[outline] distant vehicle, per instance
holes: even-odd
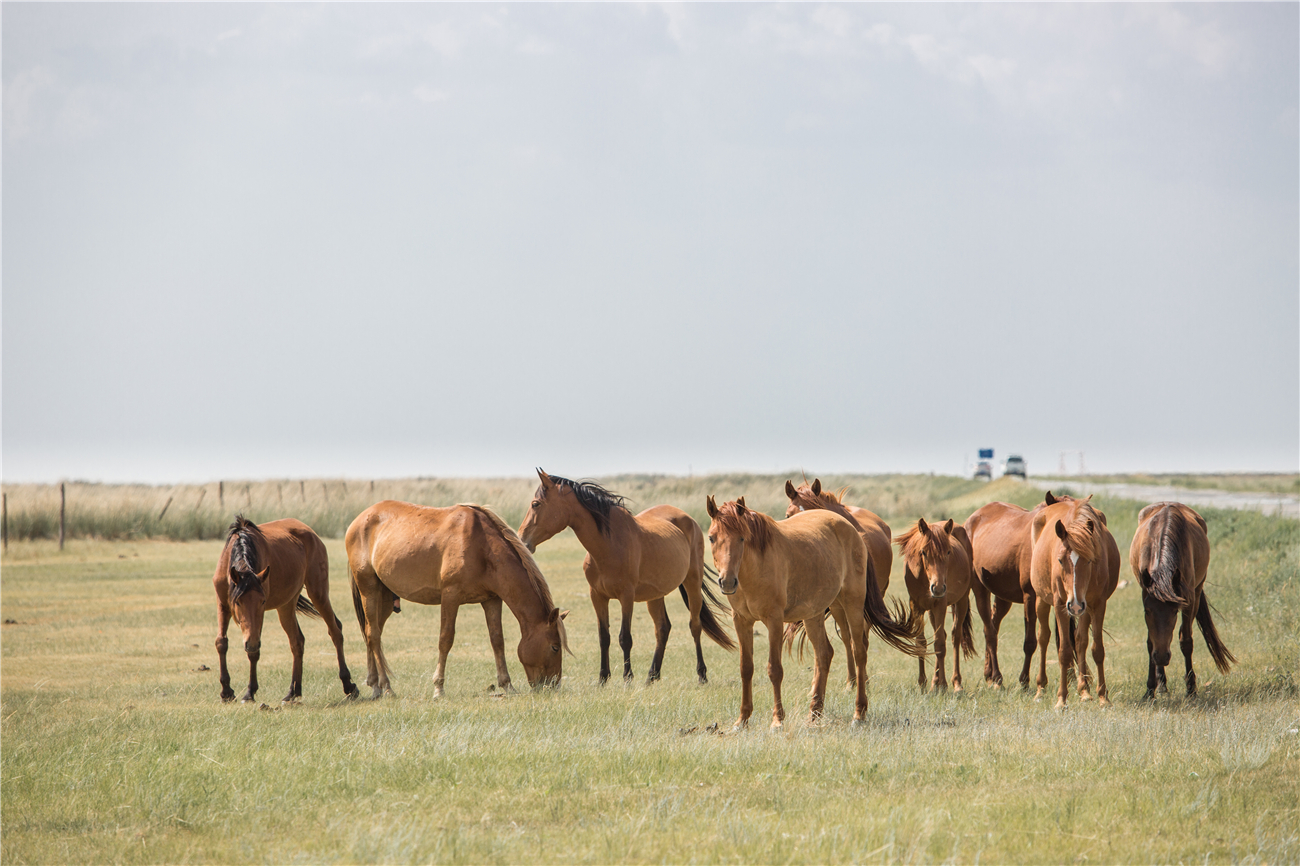
[[[991,480],[992,476],[992,468],[990,462],[986,461],[980,461],[976,466],[974,477],[975,480]]]
[[[1026,466],[1023,458],[1019,455],[1009,455],[1006,461],[1004,469],[1004,475],[1017,476],[1023,479],[1026,477]]]

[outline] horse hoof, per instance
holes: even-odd
[[[1108,698],[1104,696],[1099,696],[1098,701],[1099,706],[1103,709],[1109,709],[1112,705]]]
[[[866,723],[865,719],[861,718],[854,718],[851,722],[851,727],[855,728],[859,728],[864,727]]]
[[[963,686],[959,683],[954,683],[951,690],[955,693],[960,693],[964,691]]]
[[[777,720],[772,722],[770,726],[770,730],[775,732],[783,730],[783,722]]]
[[[1081,692],[1079,698],[1082,701],[1087,702],[1093,699],[1091,694],[1087,692]]]
[[[1054,707],[1054,711],[1059,713],[1065,711],[1067,707],[1066,702],[1062,700],[1058,700]]]
[[[708,681],[706,676],[700,675],[698,678],[698,685],[707,685]]]

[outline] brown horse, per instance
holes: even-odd
[[[952,607],[954,653],[952,687],[955,692],[962,691],[960,656],[973,657],[975,653],[972,635],[969,593],[974,580],[971,564],[971,546],[963,527],[955,525],[951,519],[940,525],[931,525],[922,519],[894,539],[904,559],[904,577],[913,609],[919,614],[928,612],[934,633],[935,669],[929,690],[946,690],[948,686],[945,676],[946,636],[944,617],[947,608]],[[923,655],[918,655],[920,688],[926,690],[926,663]],[[920,645],[924,648],[923,636]]]
[[[559,685],[562,672],[562,651],[568,650],[563,621],[568,612],[556,608],[545,580],[529,552],[508,525],[487,508],[471,505],[435,508],[385,500],[363,511],[350,525],[345,536],[354,604],[367,647],[368,684],[375,698],[392,693],[380,636],[398,598],[442,606],[438,662],[434,676],[434,698],[443,696],[447,658],[454,641],[456,619],[459,605],[479,603],[484,610],[497,669],[497,686],[506,691],[512,687],[505,659],[501,615],[503,600],[520,623],[521,637],[517,652],[530,686]]]
[[[341,625],[329,601],[328,556],[322,541],[309,527],[295,519],[281,519],[257,526],[239,514],[231,525],[212,581],[218,602],[219,633],[215,643],[218,652],[222,701],[232,701],[235,696],[227,667],[228,627],[232,614],[241,630],[250,664],[250,679],[242,701],[253,701],[258,688],[257,670],[265,611],[276,610],[289,641],[293,659],[291,681],[285,702],[300,698],[305,638],[297,620],[297,613],[322,619],[335,646],[343,688],[347,697],[355,697],[358,692],[345,661]],[[305,588],[307,600],[300,595]]]
[[[1130,547],[1130,567],[1140,586],[1148,632],[1149,671],[1145,699],[1153,698],[1157,690],[1167,692],[1165,668],[1171,661],[1171,644],[1175,625],[1181,611],[1180,648],[1186,660],[1185,686],[1188,697],[1196,694],[1196,678],[1192,662],[1193,645],[1191,622],[1196,619],[1218,671],[1226,675],[1236,660],[1223,643],[1212,620],[1209,601],[1204,592],[1210,549],[1206,523],[1198,513],[1186,505],[1174,502],[1159,502],[1146,506],[1138,516],[1139,524]]]
[[[1085,657],[1090,631],[1093,643],[1093,657],[1097,667],[1097,697],[1102,707],[1110,704],[1105,677],[1103,631],[1107,601],[1117,586],[1119,569],[1117,548],[1101,513],[1092,507],[1088,498],[1083,500],[1064,499],[1045,506],[1034,515],[1030,529],[1032,542],[1031,581],[1038,624],[1038,646],[1040,654],[1037,697],[1041,697],[1047,684],[1046,651],[1051,632],[1050,613],[1056,612],[1060,683],[1056,708],[1065,709],[1068,676],[1078,660],[1078,691],[1082,700],[1090,700],[1088,671]]]
[[[724,609],[704,583],[703,535],[696,521],[680,509],[666,505],[649,508],[634,516],[624,505],[624,498],[592,482],[576,482],[536,469],[540,482],[518,534],[530,551],[565,528],[572,528],[587,552],[582,565],[597,618],[601,654],[600,683],[605,683],[610,675],[609,600],[619,600],[622,620],[619,638],[624,657],[624,680],[631,679],[631,623],[634,602],[644,602],[655,625],[656,646],[646,682],[658,681],[671,625],[663,598],[678,588],[690,611],[690,626],[697,652],[697,681],[707,683],[707,668],[702,654],[701,632],[728,650],[736,646],[714,614]]]
[[[866,672],[865,632],[868,622],[889,643],[910,654],[916,654],[915,629],[890,617],[876,582],[867,580],[867,550],[856,529],[845,519],[827,510],[806,511],[780,522],[746,507],[743,498],[719,506],[711,495],[705,503],[711,520],[708,537],[723,593],[732,596],[732,614],[741,651],[742,704],[736,728],[746,727],[753,710],[753,624],[763,622],[769,637],[769,672],[774,694],[772,729],[783,726],[781,639],[784,623],[802,621],[815,650],[816,664],[810,695],[810,720],[822,715],[828,670],[833,653],[823,620],[828,607],[849,628],[857,671]],[[854,723],[861,723],[867,709],[866,676],[858,676]]]
[[[787,519],[802,511],[814,509],[827,509],[847,519],[859,532],[867,548],[870,568],[883,596],[888,587],[893,558],[889,526],[877,515],[866,509],[843,504],[843,497],[847,487],[836,493],[823,490],[818,478],[810,485],[806,483],[797,488],[788,479],[784,490],[790,501],[786,514]],[[845,645],[847,664],[847,687],[855,687],[857,672],[846,623],[836,622],[840,636]],[[796,635],[801,634],[798,624],[790,624],[786,630],[786,644],[791,647]],[[865,639],[869,642],[869,631]]]

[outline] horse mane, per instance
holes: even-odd
[[[806,483],[795,489],[795,496],[792,502],[800,507],[815,509],[819,508],[831,511],[845,518],[861,533],[863,529],[855,518],[843,503],[843,498],[850,487],[846,486],[833,493],[828,490],[823,490],[819,493],[813,493],[811,486]]]
[[[1078,553],[1080,557],[1090,562],[1096,560],[1100,547],[1100,530],[1105,524],[1100,515],[1086,500],[1075,500],[1077,506],[1069,523],[1065,528],[1069,541],[1069,546],[1072,551]]]
[[[579,503],[594,519],[600,532],[605,535],[609,535],[611,511],[615,508],[626,508],[624,496],[615,493],[592,481],[576,481],[553,475],[549,475],[550,480],[556,484],[569,487],[574,493]],[[545,498],[545,485],[540,485],[535,495],[541,498]]]
[[[1187,520],[1178,508],[1164,507],[1152,516],[1148,529],[1148,545],[1155,547],[1156,554],[1154,566],[1147,571],[1151,583],[1147,590],[1151,596],[1162,602],[1184,606],[1190,602],[1181,585],[1175,585],[1175,581],[1181,576],[1185,579],[1181,567],[1184,552],[1187,547]]]
[[[245,593],[258,586],[257,573],[262,570],[261,554],[259,553],[258,542],[264,542],[264,536],[260,528],[241,514],[237,514],[234,521],[228,528],[227,542],[230,547],[230,554],[228,563],[233,583],[230,593],[229,601],[233,604]]]
[[[548,614],[557,608],[548,586],[540,569],[522,541],[511,527],[492,510],[482,505],[468,504],[464,507],[470,507],[483,516],[492,524],[514,552],[525,573],[530,584],[540,597]],[[562,619],[557,620],[563,649],[572,655],[567,642],[567,634]]]
[[[937,557],[944,557],[950,553],[951,541],[947,533],[938,530],[931,524],[929,532],[922,532],[919,521],[905,531],[895,536],[892,541],[899,546],[905,557],[914,561],[927,551]]]
[[[742,512],[737,502],[733,500],[719,506],[716,519],[723,528],[740,534],[747,543],[753,544],[760,554],[764,552],[770,541],[771,529],[775,522],[770,516],[746,507]]]

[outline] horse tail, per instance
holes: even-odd
[[[864,604],[864,614],[869,625],[886,643],[909,656],[920,658],[927,654],[923,616],[913,605],[910,611],[895,600],[892,613],[886,605],[877,580],[874,564],[868,555],[866,559],[866,594]]]
[[[965,658],[969,659],[976,656],[976,650],[973,637],[972,616],[968,605],[963,619],[960,624],[956,638],[957,646]]]
[[[296,610],[306,616],[318,619],[323,619],[322,615],[315,607],[310,600],[300,594],[297,599],[296,606]]]
[[[792,655],[797,654],[798,659],[802,661],[807,640],[807,635],[803,620],[786,624],[782,639],[786,653]]]
[[[354,579],[351,584],[353,602],[359,625],[363,638],[366,633],[366,621],[362,599],[359,588]]]
[[[1211,617],[1210,604],[1206,595],[1202,592],[1198,609],[1196,615],[1196,619],[1211,655],[1220,673],[1225,674],[1229,673],[1231,664],[1237,663],[1237,659],[1232,655],[1223,642]]]
[[[727,650],[733,650],[737,648],[735,642],[716,614],[722,613],[724,609],[719,599],[714,595],[707,582],[702,580],[701,588],[704,599],[699,615],[704,633],[717,644]],[[682,597],[689,609],[689,599],[684,583],[678,587]]]
[[[1182,573],[1191,564],[1184,562],[1191,548],[1188,542],[1186,520],[1178,508],[1165,507],[1152,516],[1148,532],[1148,545],[1154,554],[1154,562],[1149,564],[1147,571],[1149,583],[1146,589],[1153,598],[1166,603],[1185,605],[1188,601],[1179,594],[1180,575],[1185,578],[1191,575]]]

